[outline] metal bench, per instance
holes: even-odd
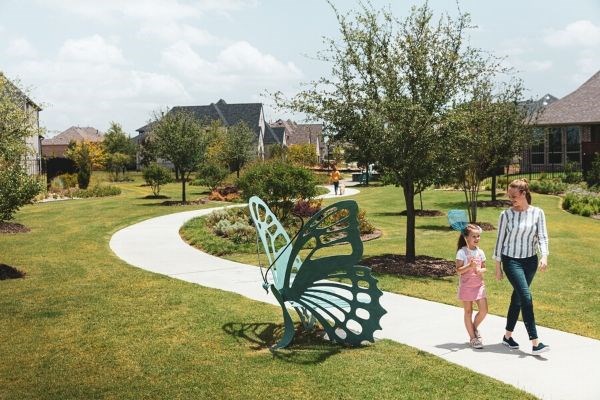
[[[377,281],[371,274],[370,268],[356,264],[362,257],[363,248],[358,225],[358,206],[354,200],[344,200],[329,206],[316,213],[291,239],[275,215],[261,199],[255,196],[249,200],[250,213],[269,262],[269,267],[263,275],[263,288],[273,293],[282,308],[285,328],[283,338],[271,348],[278,349],[290,345],[294,335],[294,324],[286,306],[292,307],[299,315],[303,328],[307,330],[313,329],[316,321],[322,326],[330,340],[348,345],[359,345],[365,341],[374,342],[373,331],[381,329],[380,319],[386,312],[379,302],[382,292],[377,286]],[[300,259],[299,252],[309,244],[304,260]],[[335,255],[326,250],[336,245]]]

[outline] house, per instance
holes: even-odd
[[[310,144],[314,145],[317,156],[320,163],[326,160],[327,154],[326,144],[323,138],[323,124],[299,124],[289,119],[285,121],[280,119],[269,125],[277,135],[281,135],[284,139],[285,146],[290,146],[298,144]]]
[[[71,126],[71,127],[52,138],[42,139],[42,156],[45,158],[61,158],[65,157],[65,152],[71,142],[79,143],[84,141],[97,143],[104,141],[104,134],[97,129],[92,127],[85,127]]]
[[[270,142],[277,139],[273,137],[273,133],[267,126],[264,116],[264,109],[262,103],[244,103],[230,104],[221,99],[216,103],[211,103],[210,105],[192,106],[177,106],[172,108],[169,112],[185,111],[191,113],[200,121],[207,123],[214,121],[220,121],[223,126],[227,127],[235,125],[240,122],[245,122],[255,134],[256,140],[256,156],[264,160],[264,140],[266,136]],[[142,143],[146,135],[151,131],[152,123],[150,123],[136,130],[140,134],[132,139],[137,144]]]
[[[9,91],[17,94],[17,97],[20,101],[24,111],[30,115],[32,120],[32,126],[36,128],[34,133],[25,139],[30,152],[26,155],[24,162],[26,171],[30,175],[39,175],[42,171],[41,158],[41,141],[43,137],[39,133],[39,112],[43,110],[15,85],[6,78],[2,72],[0,72],[0,88],[3,89],[4,85],[7,85]]]
[[[600,153],[600,70],[573,92],[557,101],[549,97],[543,105],[544,98],[540,99],[543,108],[540,117],[535,121],[534,142],[521,161],[521,171],[525,172],[548,171],[562,171],[568,163],[573,163],[577,167],[587,171],[595,152]]]

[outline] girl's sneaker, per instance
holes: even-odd
[[[503,344],[511,349],[517,349],[519,348],[519,344],[511,337],[507,339],[504,335],[503,338],[502,342]]]
[[[544,344],[540,342],[537,346],[533,346],[532,354],[535,355],[537,355],[546,352],[550,350],[550,346]]]
[[[483,348],[483,344],[482,344],[481,340],[476,337],[472,339],[471,338],[470,343],[471,347],[475,349],[481,349]]]

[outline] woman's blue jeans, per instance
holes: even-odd
[[[507,278],[513,287],[513,291],[507,315],[506,330],[511,332],[514,330],[520,311],[530,340],[538,339],[537,333],[531,292],[530,287],[538,267],[538,260],[537,255],[531,257],[519,259],[502,255],[503,270]]]

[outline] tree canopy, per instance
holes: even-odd
[[[452,172],[451,168],[453,152],[448,150],[456,143],[447,133],[450,112],[456,104],[463,104],[481,74],[492,75],[501,71],[498,61],[480,50],[468,45],[466,33],[472,27],[469,15],[459,12],[457,17],[443,15],[437,20],[426,2],[422,7],[413,7],[409,16],[402,20],[397,19],[388,9],[376,10],[369,4],[363,4],[360,10],[349,14],[342,14],[332,6],[338,21],[341,40],[328,39],[326,49],[319,54],[319,58],[332,64],[330,76],[311,83],[308,88],[289,100],[280,93],[275,94],[275,101],[279,106],[306,113],[314,118],[324,120],[336,139],[346,142],[353,147],[352,152],[362,154],[364,163],[375,162],[389,180],[402,188],[407,210],[406,259],[410,262],[415,260],[415,219],[414,196],[432,184],[446,179]]]
[[[190,113],[180,110],[171,110],[167,112],[161,112],[156,114],[150,135],[150,140],[155,151],[156,156],[172,162],[175,168],[179,171],[182,185],[182,202],[186,202],[186,183],[191,173],[197,169],[200,164],[206,157],[206,151],[209,141],[208,129]]]

